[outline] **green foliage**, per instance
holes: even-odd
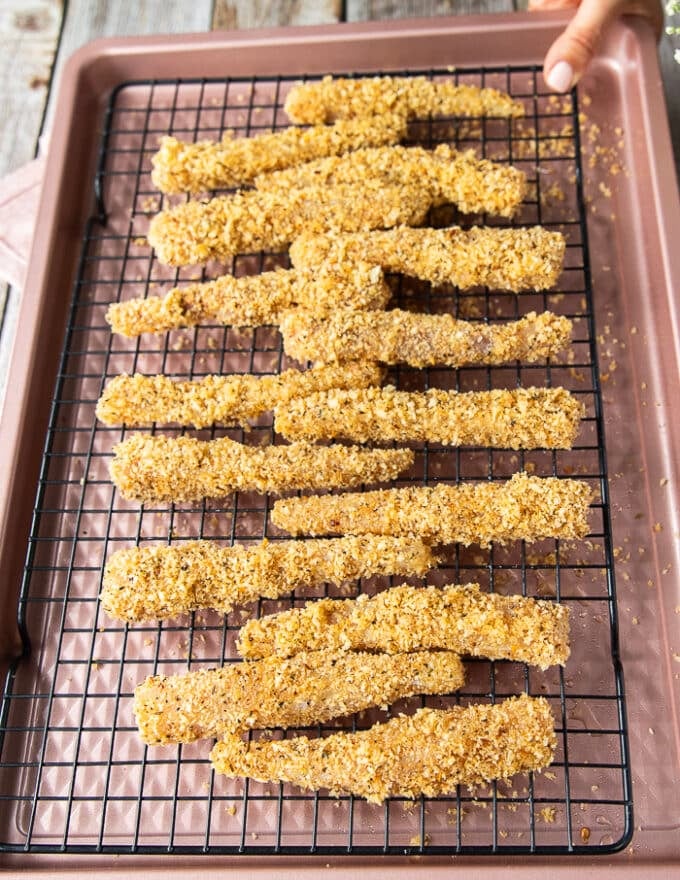
[[[677,0],[670,0],[666,4],[666,13],[669,17],[673,16],[680,15],[680,2]],[[666,33],[669,35],[676,35],[680,34],[680,27],[671,24],[666,27]],[[680,50],[676,50],[674,58],[680,63]]]

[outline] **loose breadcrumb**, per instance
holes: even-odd
[[[133,709],[142,739],[152,745],[187,742],[251,728],[300,727],[323,722],[376,706],[385,706],[399,699],[417,694],[446,694],[457,690],[464,682],[463,664],[454,652],[442,651],[392,655],[348,652],[305,652],[288,659],[273,657],[258,661],[233,663],[221,669],[195,671],[180,675],[149,677],[135,689]]]
[[[569,344],[573,324],[568,318],[547,312],[538,315],[532,311],[519,320],[493,324],[460,320],[449,314],[426,314],[394,309],[383,312],[376,310],[354,310],[339,308],[329,314],[320,316],[307,310],[295,309],[283,316],[280,323],[286,353],[300,361],[312,360],[325,362],[374,360],[389,364],[406,363],[417,368],[439,364],[457,367],[470,364],[498,365],[514,360],[533,362],[555,355]]]
[[[309,602],[306,606],[248,621],[240,631],[238,646],[240,654],[248,659],[272,655],[290,656],[300,651],[319,650],[355,650],[395,653],[442,648],[461,654],[523,662],[545,669],[554,664],[564,665],[569,656],[569,609],[553,602],[522,597],[483,593],[477,584],[425,588],[403,585],[389,589],[373,597],[362,595],[353,600],[325,599]]]
[[[406,449],[385,449],[369,450],[351,446],[315,446],[304,443],[261,447],[247,446],[227,438],[204,441],[185,436],[173,437],[136,433],[115,446],[110,468],[112,480],[124,498],[144,502],[170,502],[197,501],[204,498],[221,497],[235,491],[280,492],[295,489],[314,489],[355,486],[364,483],[389,481],[413,464],[414,452]]]
[[[230,776],[245,776],[264,782],[289,782],[310,790],[329,789],[332,794],[346,792],[380,804],[389,796],[414,798],[420,796],[434,797],[452,792],[459,785],[470,786],[545,768],[552,762],[557,743],[552,712],[548,700],[521,695],[493,705],[480,704],[454,707],[448,710],[419,709],[413,716],[401,715],[367,730],[352,733],[342,732],[314,740],[303,736],[288,739],[245,742],[238,736],[228,736],[214,746],[210,756],[215,771]]]
[[[379,265],[386,271],[401,273],[438,284],[451,283],[463,289],[479,286],[508,291],[541,290],[554,286],[561,272],[566,243],[563,235],[538,226],[521,228],[474,227],[465,230],[458,227],[413,229],[406,225],[394,229],[355,234],[339,234],[335,231],[316,237],[309,228],[293,242],[289,251],[295,268],[311,267],[326,262],[338,265],[359,260]]]
[[[458,85],[450,81],[431,81],[422,76],[406,77],[389,76],[351,79],[326,76],[319,81],[308,82],[294,86],[287,95],[284,110],[293,123],[319,123],[345,118],[368,116],[387,113],[398,113],[408,117],[451,116],[477,117],[482,116],[516,117],[524,115],[524,105],[499,90],[468,85]]]
[[[286,310],[301,306],[317,315],[325,315],[340,306],[349,309],[382,309],[390,299],[391,293],[380,267],[359,262],[341,267],[317,267],[312,271],[278,270],[237,278],[227,274],[207,282],[191,284],[170,290],[165,296],[134,299],[110,305],[105,317],[114,332],[131,338],[145,332],[159,332],[196,325],[207,320],[240,327],[278,324]]]
[[[342,438],[363,443],[370,441],[429,442],[455,446],[474,446],[519,449],[550,448],[570,449],[578,433],[585,406],[565,388],[520,388],[465,392],[431,389],[425,392],[400,391],[389,385],[384,388],[335,388],[281,401],[275,408],[275,430],[288,439],[303,440],[324,440]]]
[[[158,214],[151,220],[147,237],[161,263],[174,266],[190,265],[262,250],[281,250],[302,233],[355,232],[406,224],[418,225],[423,222],[431,203],[431,196],[426,190],[402,185],[384,185],[378,181],[368,181],[361,185],[315,186],[295,190],[247,191],[203,201],[190,201]]]
[[[154,423],[188,425],[198,429],[217,423],[243,425],[252,419],[295,397],[339,386],[347,388],[381,383],[382,369],[369,362],[331,367],[318,366],[306,371],[290,369],[274,375],[233,374],[229,375],[209,375],[199,380],[179,381],[164,375],[118,375],[107,384],[97,404],[96,413],[98,419],[108,425],[148,426]]]
[[[432,151],[419,147],[381,147],[358,150],[350,154],[313,161],[281,171],[259,176],[255,182],[258,189],[265,190],[287,187],[296,188],[313,185],[337,185],[378,178],[386,183],[416,185],[431,189],[433,204],[453,203],[464,213],[486,213],[509,217],[513,215],[526,194],[526,175],[515,167],[477,158],[474,151],[459,152],[447,145],[442,145]]]
[[[331,126],[319,125],[307,129],[292,127],[271,133],[265,133],[246,138],[233,138],[226,134],[219,142],[205,140],[195,143],[187,143],[170,136],[161,138],[159,151],[152,157],[152,183],[164,193],[200,193],[207,190],[235,187],[252,182],[256,175],[281,169],[322,157],[337,155],[361,148],[397,143],[405,136],[406,122],[403,116],[385,114],[370,118],[342,120]]]
[[[251,602],[260,597],[275,599],[299,589],[378,575],[422,575],[437,563],[436,557],[429,545],[415,537],[365,536],[322,540],[264,542],[254,545],[225,547],[208,540],[188,541],[178,545],[133,547],[113,552],[106,562],[100,599],[104,609],[110,616],[127,621],[140,621],[168,618],[207,607],[227,614],[233,606]]]
[[[273,506],[271,517],[273,523],[292,534],[324,535],[333,534],[389,534],[396,535],[419,534],[423,539],[437,542],[488,545],[492,542],[504,543],[515,540],[533,541],[544,538],[581,538],[588,533],[587,511],[592,498],[592,490],[586,482],[570,479],[531,477],[520,471],[508,481],[412,487],[324,496],[280,499]]]

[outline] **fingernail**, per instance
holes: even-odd
[[[574,73],[570,64],[565,61],[558,61],[552,68],[546,78],[547,85],[554,91],[562,93],[567,91],[570,87],[574,77]]]

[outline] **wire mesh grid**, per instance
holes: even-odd
[[[312,597],[373,593],[405,578],[377,578],[309,591],[221,615],[209,610],[154,624],[125,625],[108,618],[97,604],[104,561],[114,550],[134,544],[177,543],[198,537],[234,544],[284,537],[270,522],[271,497],[246,492],[196,505],[148,506],[124,501],[109,482],[111,447],[130,432],[97,424],[93,410],[107,380],[122,372],[162,373],[186,379],[221,372],[277,373],[288,365],[276,327],[240,328],[211,325],[130,340],[112,335],[104,317],[109,302],[164,293],[171,286],[224,273],[249,274],[288,264],[286,254],[239,255],[229,264],[174,270],[158,264],[144,239],[151,215],[179,198],[161,197],[150,181],[150,158],[167,132],[186,140],[257,134],[286,126],[283,102],[292,79],[130,82],[116,89],[107,108],[94,193],[97,209],[87,225],[48,432],[19,611],[27,652],[9,672],[1,716],[0,794],[3,850],[30,852],[320,854],[611,852],[627,844],[633,829],[623,690],[619,661],[600,392],[582,191],[576,92],[561,98],[541,92],[536,68],[420,72],[432,77],[501,88],[524,102],[524,119],[433,119],[412,121],[408,141],[430,147],[443,142],[525,170],[531,193],[513,221],[459,216],[450,207],[437,210],[430,223],[541,225],[565,232],[569,246],[558,290],[516,295],[480,289],[463,291],[392,277],[393,305],[499,323],[549,308],[575,321],[571,351],[546,363],[485,368],[393,370],[388,379],[402,389],[445,387],[466,390],[533,385],[566,386],[584,402],[587,412],[576,447],[569,451],[511,451],[415,444],[416,465],[397,485],[505,479],[516,471],[588,479],[595,492],[589,537],[582,541],[545,540],[490,548],[447,546],[439,569],[412,583],[479,583],[487,590],[553,599],[570,605],[573,653],[567,665],[542,671],[518,663],[467,659],[467,684],[454,696],[416,698],[306,731],[311,735],[361,727],[414,707],[488,702],[521,692],[548,697],[557,720],[558,751],[551,769],[434,799],[392,799],[379,807],[351,797],[214,776],[208,759],[209,743],[149,748],[138,737],[132,713],[132,691],[149,673],[168,673],[238,662],[234,637],[247,617],[301,605]],[[244,430],[218,427],[195,436],[228,436],[249,444],[279,442],[266,415]]]

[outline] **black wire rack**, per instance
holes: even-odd
[[[488,590],[552,599],[570,605],[573,653],[565,668],[536,669],[510,662],[467,660],[467,682],[459,694],[400,701],[390,712],[500,699],[521,692],[547,697],[555,713],[559,746],[551,769],[434,799],[391,799],[380,807],[356,798],[214,776],[208,759],[209,743],[149,749],[137,735],[132,712],[132,689],[149,674],[236,663],[235,636],[246,617],[302,604],[311,597],[375,592],[393,583],[388,577],[316,590],[221,615],[207,611],[155,624],[126,626],[107,617],[97,602],[106,555],[125,546],[210,538],[226,543],[282,538],[268,518],[272,499],[247,492],[193,506],[141,506],[122,500],[108,479],[112,446],[127,433],[97,423],[94,408],[106,382],[119,372],[161,372],[184,379],[219,372],[277,373],[288,365],[276,327],[248,329],[211,325],[130,340],[112,335],[104,318],[109,302],[162,293],[171,286],[228,272],[247,275],[288,263],[285,254],[240,254],[230,264],[175,270],[159,265],[144,240],[150,216],[177,199],[160,196],[150,181],[150,160],[162,135],[170,133],[186,140],[257,134],[287,125],[282,103],[293,81],[287,78],[132,82],[117,87],[106,110],[93,201],[97,205],[86,228],[48,429],[18,615],[26,652],[8,672],[0,718],[0,848],[13,852],[239,854],[416,854],[609,853],[626,846],[632,835],[632,808],[623,686],[619,661],[601,397],[587,247],[576,92],[560,97],[542,93],[536,67],[418,71],[428,76],[503,89],[525,103],[523,119],[433,119],[412,121],[408,141],[430,147],[443,142],[524,169],[530,181],[530,194],[512,222],[440,209],[431,223],[542,225],[565,232],[569,246],[558,290],[517,295],[480,289],[465,292],[392,277],[395,306],[492,322],[510,321],[533,309],[558,311],[574,321],[574,342],[568,354],[545,363],[487,368],[393,370],[389,380],[404,388],[446,387],[464,389],[561,384],[583,399],[587,414],[574,450],[529,452],[416,445],[416,467],[398,483],[505,479],[516,471],[588,479],[595,493],[588,539],[490,547],[447,547],[440,568],[416,583],[478,582]],[[215,428],[198,436],[229,436],[250,444],[275,441],[271,418],[262,417],[247,430]],[[310,735],[365,726],[391,713],[379,710],[312,730]]]

